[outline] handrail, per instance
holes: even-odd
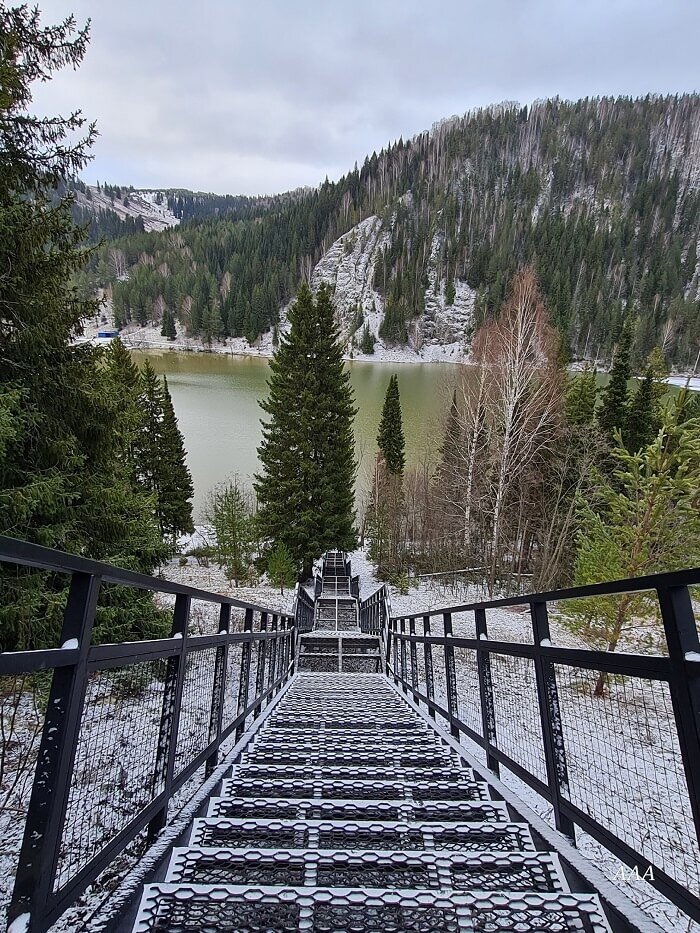
[[[293,614],[114,567],[104,563],[0,536],[0,563],[68,575],[70,582],[58,648],[0,653],[0,676],[31,675],[42,670],[53,670],[9,913],[10,922],[28,913],[31,933],[44,933],[95,879],[146,828],[151,842],[167,824],[172,797],[203,767],[207,776],[214,771],[223,742],[238,741],[294,674],[297,625]],[[116,644],[92,644],[92,633],[102,582],[175,595],[170,637]],[[191,636],[188,627],[193,599],[219,604],[216,634]],[[122,776],[104,795],[94,769],[111,769],[117,761]],[[232,609],[244,609],[243,631],[232,631]],[[310,598],[298,591],[295,609]],[[92,827],[88,833],[82,821],[89,811]],[[143,704],[147,705],[151,715],[143,716]]]
[[[298,633],[304,633],[312,630],[314,623],[315,603],[303,585],[297,582],[295,593],[295,599],[293,609],[293,615]]]
[[[197,600],[229,605],[236,608],[249,609],[259,612],[270,611],[268,607],[246,602],[225,595],[203,590],[157,577],[150,576],[102,562],[23,541],[13,537],[0,535],[0,562],[60,573],[81,573],[100,577],[102,582],[127,586],[132,588],[175,595],[184,595]],[[286,618],[291,618],[290,614],[282,613]]]
[[[388,586],[382,585],[368,597],[359,603],[359,625],[362,632],[369,634],[379,634],[386,626],[391,615],[391,607]]]
[[[700,584],[700,567],[643,576],[536,593],[531,593],[515,596],[429,609],[401,617],[405,619],[419,619],[427,615],[431,617],[442,615],[446,612],[453,614],[483,609],[503,608],[515,606],[527,606],[534,602],[550,602],[608,595],[618,595],[648,591],[668,585],[671,577],[675,586],[688,586]]]
[[[435,609],[383,618],[381,640],[385,650],[385,673],[432,716],[444,718],[455,740],[469,739],[479,746],[492,772],[506,768],[552,806],[556,828],[573,838],[579,826],[695,920],[700,920],[700,642],[689,586],[700,585],[698,568]],[[553,646],[547,609],[551,603],[650,591],[656,596],[668,653],[638,654]],[[532,641],[489,639],[486,610],[518,606],[528,606]],[[458,615],[472,615],[472,635],[454,634],[453,623]],[[644,709],[644,742],[637,748],[633,747],[640,706]],[[667,824],[656,825],[649,812],[668,809]],[[630,798],[619,795],[635,779],[639,782]],[[380,589],[362,604],[370,608],[379,602]],[[624,679],[606,690],[606,679]],[[586,686],[586,677],[596,681],[596,690]],[[597,769],[596,781],[590,781],[590,769]],[[687,853],[680,862],[675,853]],[[654,739],[659,750],[653,758]]]

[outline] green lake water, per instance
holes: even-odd
[[[249,486],[258,467],[256,450],[261,438],[259,401],[267,395],[268,361],[260,358],[198,353],[156,352],[148,351],[147,355],[156,372],[167,376],[175,410],[185,441],[188,461],[195,487],[195,521],[200,519],[208,491],[216,484],[235,474]],[[440,435],[440,426],[457,377],[458,367],[445,363],[401,364],[349,362],[348,366],[356,400],[355,438],[359,467],[357,483],[358,494],[362,495],[370,486],[370,473],[376,451],[376,437],[381,409],[390,374],[398,373],[408,462],[420,462]],[[134,358],[145,357],[145,353],[134,351]]]

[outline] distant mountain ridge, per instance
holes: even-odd
[[[426,346],[451,344],[467,351],[474,328],[501,305],[510,275],[523,263],[533,263],[565,351],[586,358],[607,359],[626,315],[635,318],[635,355],[640,359],[655,345],[662,345],[670,362],[681,368],[692,366],[700,340],[698,240],[700,236],[700,96],[540,101],[528,108],[508,103],[445,120],[407,142],[399,140],[335,182],[266,199],[231,199],[228,209],[203,217],[194,201],[178,230],[129,235],[114,245],[123,255],[128,277],[118,282],[105,260],[91,270],[101,284],[113,288],[115,313],[120,321],[153,319],[168,306],[188,333],[209,341],[244,335],[250,340],[283,321],[283,311],[301,279],[333,286],[339,323],[350,345],[366,324],[382,342],[406,345],[421,353]],[[178,204],[168,196],[168,206],[176,218]]]

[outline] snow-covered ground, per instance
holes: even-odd
[[[687,374],[675,374],[668,377],[666,380],[668,384],[676,386],[688,386],[691,390],[700,391],[700,376],[694,376]]]
[[[680,880],[698,889],[699,867],[669,697],[664,686],[628,677],[612,684],[606,698],[594,698],[590,673],[558,666],[557,671],[569,776],[570,799]],[[124,673],[105,670],[91,678],[64,841],[63,872],[73,871],[99,849],[99,840],[116,832],[146,801],[162,702],[162,678],[158,662],[147,662]],[[535,679],[531,661],[502,655],[491,657],[500,748],[533,773],[545,778]],[[164,578],[281,610],[291,610],[293,592],[282,594],[263,580],[253,586],[235,588],[218,565],[204,566],[193,557],[172,560],[160,570]],[[177,750],[182,761],[204,746],[208,726],[211,668],[208,648],[189,668],[183,702],[183,739]],[[33,767],[33,755],[29,754],[22,783],[0,813],[0,922],[10,894]],[[393,614],[410,614],[484,598],[480,588],[450,582],[450,577],[428,577],[414,582],[407,594],[390,587]],[[456,659],[460,717],[477,732],[481,730],[475,652],[457,648]],[[645,882],[635,880],[623,890],[670,932],[700,930],[670,906]],[[488,636],[502,641],[532,643],[529,615],[518,608],[487,611]],[[61,922],[61,930],[77,929],[112,885],[144,849],[141,839],[113,865],[101,891],[91,894]],[[44,711],[25,690],[18,705],[17,730],[11,754],[36,745]],[[613,879],[620,865],[600,844],[579,832],[578,847]],[[358,574],[363,599],[380,586],[364,549],[350,554],[353,573]],[[527,804],[549,820],[552,808],[524,784],[502,768],[502,778]],[[193,601],[192,632],[216,632],[218,617],[215,605]],[[550,617],[552,643],[559,646],[581,647],[554,610]],[[473,620],[469,614],[452,616],[455,634],[474,637]],[[446,700],[440,649],[433,650],[436,694]],[[207,530],[201,527],[193,537],[180,542],[186,550],[206,542]],[[10,710],[12,692],[0,691],[5,717]],[[234,653],[230,670],[235,689],[237,659]],[[481,749],[465,740],[471,752],[483,760]],[[423,656],[418,648],[418,671],[423,669]],[[241,623],[240,613],[233,612],[234,626]],[[172,597],[163,597],[163,605],[172,605]],[[439,622],[433,621],[433,632],[439,634]],[[201,776],[191,782],[190,794]]]
[[[178,336],[172,340],[161,335],[160,326],[149,325],[144,327],[132,323],[120,331],[120,339],[129,349],[187,352],[208,352],[227,355],[271,358],[274,352],[271,332],[264,334],[251,346],[245,338],[229,338],[206,345],[199,339],[188,337],[180,324],[176,325]],[[363,360],[371,362],[399,364],[403,363],[444,362],[465,363],[469,359],[459,342],[440,345],[425,344],[419,351],[410,347],[390,346],[377,341],[374,354],[364,354],[357,350],[345,354],[345,359]],[[99,345],[106,345],[110,339],[97,337],[98,330],[111,325],[101,324],[99,318],[85,322],[81,341],[89,341]]]

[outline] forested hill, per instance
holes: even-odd
[[[636,319],[634,349],[638,358],[660,343],[675,366],[692,367],[700,338],[698,239],[700,232],[700,95],[539,102],[527,109],[508,103],[447,120],[407,142],[399,140],[336,182],[293,195],[242,204],[231,213],[180,224],[179,229],[126,237],[96,257],[93,272],[103,284],[114,282],[114,309],[120,321],[154,319],[168,307],[189,333],[210,340],[243,335],[251,340],[274,324],[302,278],[332,283],[339,317],[348,340],[364,322],[386,342],[467,344],[475,325],[501,305],[509,277],[523,262],[533,263],[565,349],[577,356],[606,359],[626,314]]]

